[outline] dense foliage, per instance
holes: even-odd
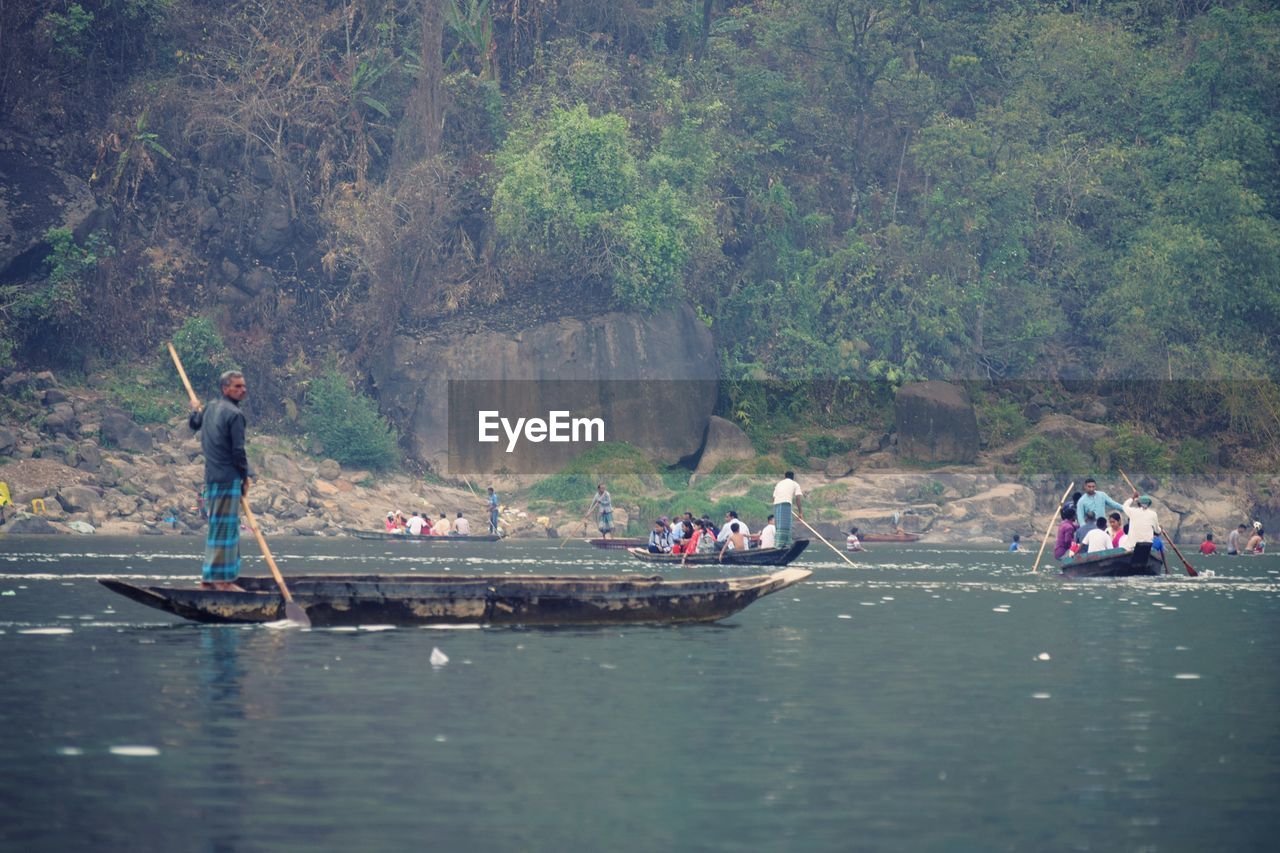
[[[600,3],[595,0],[91,0],[50,7],[32,0],[0,5],[0,121],[33,132],[88,128],[72,145],[116,219],[110,238],[119,256],[88,303],[86,339],[115,354],[212,302],[232,350],[257,372],[275,375],[304,342],[375,358],[395,328],[428,324],[508,298],[571,297],[569,304],[654,307],[688,299],[714,331],[728,379],[721,410],[745,424],[796,411],[851,411],[911,378],[1226,378],[1247,384],[1197,385],[1191,399],[1169,389],[1134,396],[1150,412],[1227,412],[1231,428],[1276,436],[1280,308],[1280,12],[1264,0],[988,0],[660,0]],[[7,323],[56,324],[59,314],[19,315],[12,287],[1,310]],[[1023,429],[1014,411],[999,411],[986,427],[994,438]],[[164,291],[132,313],[111,307],[120,294]],[[245,284],[249,267],[271,273],[270,299]],[[754,380],[825,382],[753,387]]]
[[[396,432],[378,412],[375,402],[351,388],[346,377],[336,369],[329,368],[308,383],[305,402],[301,415],[301,423],[308,435],[318,446],[317,451],[347,466],[379,470],[394,466],[398,460]]]

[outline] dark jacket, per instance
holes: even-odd
[[[225,397],[219,397],[207,405],[203,412],[193,412],[189,419],[189,427],[201,433],[202,448],[205,459],[205,481],[211,483],[228,483],[254,476],[250,468],[245,447],[245,417],[235,402]]]

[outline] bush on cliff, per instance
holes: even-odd
[[[398,460],[396,431],[378,412],[374,401],[350,388],[344,375],[330,367],[309,383],[301,418],[302,425],[310,437],[321,445],[325,454],[343,465],[380,470],[394,466]]]

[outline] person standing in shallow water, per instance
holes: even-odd
[[[195,403],[188,422],[191,429],[200,433],[202,449],[205,460],[205,496],[208,515],[208,529],[201,587],[226,591],[244,591],[235,583],[240,573],[240,499],[247,495],[253,475],[246,452],[246,420],[239,406],[248,393],[244,376],[240,371],[226,371],[219,379],[221,395],[201,410]]]

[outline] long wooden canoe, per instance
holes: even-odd
[[[496,534],[464,535],[447,535],[443,536],[427,535],[414,535],[407,533],[395,533],[347,528],[343,531],[360,539],[373,540],[425,542],[435,543],[484,542],[498,541],[502,537]]]
[[[289,590],[316,628],[376,624],[411,625],[454,624],[555,626],[711,622],[730,616],[765,595],[798,583],[812,573],[802,569],[784,569],[773,574],[708,580],[665,580],[661,577],[583,576],[302,575],[288,578]],[[192,587],[142,586],[113,579],[99,580],[107,588],[139,603],[195,621],[209,623],[265,623],[284,619],[284,602],[272,577],[245,577],[238,579],[245,592],[223,592]]]
[[[1059,564],[1063,576],[1078,578],[1146,576],[1153,576],[1168,573],[1162,552],[1153,550],[1148,543],[1141,543],[1132,553],[1121,549],[1111,549],[1094,554],[1087,554]]]
[[[797,558],[809,546],[809,539],[795,540],[788,548],[749,549],[745,551],[737,551],[731,550],[724,552],[722,560],[719,551],[707,554],[690,554],[686,557],[682,554],[655,554],[641,548],[633,548],[628,550],[635,558],[648,562],[681,565],[715,565],[719,564],[738,565],[785,566]]]

